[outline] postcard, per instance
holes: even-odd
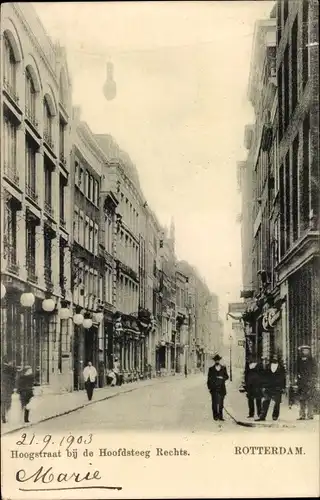
[[[216,1],[201,2],[10,2],[1,6],[1,494],[5,500],[188,498],[278,498],[319,496],[319,415],[320,411],[319,286],[319,38],[317,1]]]

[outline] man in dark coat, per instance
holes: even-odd
[[[297,374],[298,378],[297,382],[300,401],[300,415],[299,420],[305,420],[306,416],[306,408],[307,410],[307,419],[313,419],[313,405],[315,396],[315,392],[317,380],[317,365],[311,354],[311,350],[310,346],[300,346],[299,350],[297,368]]]
[[[255,413],[255,404],[256,406],[257,417],[259,417],[261,413],[262,384],[262,368],[261,364],[254,360],[253,356],[250,356],[246,364],[245,369],[244,378],[245,384],[245,388],[247,395],[248,402],[249,412],[248,418],[253,418]]]
[[[225,383],[229,378],[226,367],[221,365],[220,361],[222,358],[218,354],[213,357],[214,365],[210,367],[208,373],[207,386],[210,392],[212,400],[212,408],[213,416],[214,420],[218,420],[223,421],[223,411],[224,399],[226,395],[226,388]]]
[[[10,363],[5,355],[2,360],[1,371],[1,415],[2,423],[6,423],[8,413],[10,409],[11,405],[11,401],[12,395],[15,385],[16,371],[11,361]]]
[[[27,365],[22,370],[19,376],[17,385],[18,393],[20,398],[21,406],[24,412],[24,422],[29,424],[29,416],[30,410],[28,409],[28,405],[32,398],[34,394],[33,395],[34,375],[31,366]]]
[[[273,355],[271,359],[271,363],[268,363],[266,367],[262,371],[262,385],[263,397],[261,414],[257,421],[263,421],[266,419],[271,400],[275,401],[272,416],[275,421],[279,418],[282,395],[286,386],[286,376],[284,367],[277,355]]]

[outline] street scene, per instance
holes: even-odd
[[[51,432],[181,431],[187,434],[213,433],[319,432],[320,377],[319,122],[319,37],[317,0],[280,0],[268,2],[185,2],[180,11],[173,1],[149,8],[143,1],[122,6],[120,2],[65,4],[63,17],[59,3],[6,3],[1,10],[1,276],[1,434],[4,441],[26,429],[43,434]],[[134,29],[144,18],[144,29]]]

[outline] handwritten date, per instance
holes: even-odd
[[[52,445],[56,444],[60,447],[65,447],[67,451],[71,446],[76,444],[81,445],[81,444],[85,445],[89,445],[92,443],[93,435],[88,433],[88,436],[75,436],[71,434],[62,437],[58,442],[53,442],[51,434],[47,434],[38,442],[34,433],[32,436],[23,433],[20,439],[15,443],[19,446],[29,446],[33,444],[37,445],[39,444],[44,445],[40,452],[42,452],[46,449],[48,445]]]

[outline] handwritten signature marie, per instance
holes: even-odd
[[[101,489],[122,490],[122,486],[111,486],[91,484],[87,486],[88,482],[94,481],[98,481],[102,480],[99,469],[92,472],[88,471],[84,473],[74,472],[69,473],[63,472],[54,472],[52,467],[45,469],[42,465],[37,471],[30,474],[23,469],[18,470],[16,473],[16,481],[20,483],[26,483],[28,486],[27,488],[19,488],[20,491],[41,491],[79,489],[95,489],[93,488]],[[45,488],[29,488],[32,484],[47,485],[49,486]],[[68,486],[57,487],[57,485],[68,483]],[[80,486],[75,486],[75,484],[80,484]]]

